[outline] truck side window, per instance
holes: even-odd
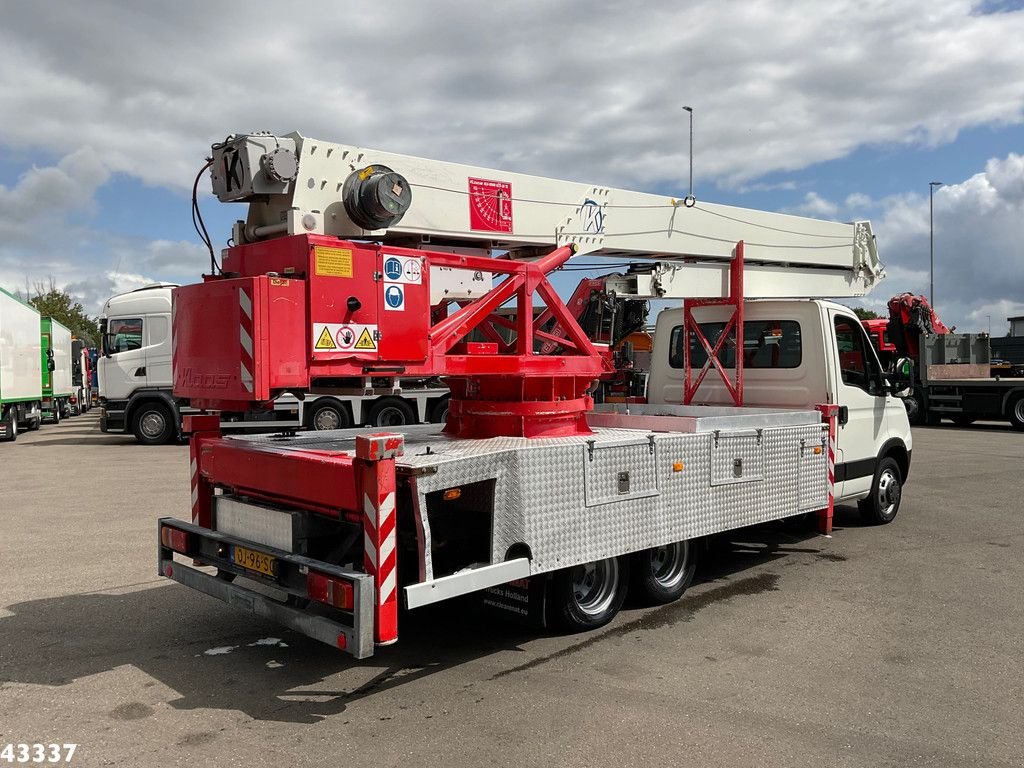
[[[105,351],[111,354],[138,349],[142,347],[143,322],[142,318],[120,318],[108,320],[106,337],[104,337]]]
[[[798,322],[790,320],[761,320],[744,322],[744,367],[754,369],[785,369],[800,367],[802,360],[802,349],[801,330]],[[675,326],[672,330],[670,340],[670,356],[669,363],[672,368],[681,369],[684,364],[682,326]],[[695,337],[690,338],[691,365],[695,368],[701,368],[708,359],[705,350]],[[701,330],[713,346],[726,325],[720,322],[700,323]],[[735,368],[735,350],[730,346],[725,346],[719,354],[719,360],[725,368]]]
[[[834,320],[835,332],[841,377],[844,384],[858,387],[874,394],[877,376],[873,375],[872,359],[866,348],[864,334],[858,322],[838,315]]]

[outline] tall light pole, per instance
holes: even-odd
[[[930,214],[930,280],[929,301],[933,309],[935,308],[934,287],[934,223],[933,208],[934,190],[938,187],[942,186],[944,182],[933,181],[929,182]]]
[[[683,203],[688,207],[693,207],[696,201],[693,192],[693,108],[690,106],[682,106],[683,110],[689,113],[689,193]]]

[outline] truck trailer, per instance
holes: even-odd
[[[56,423],[71,413],[70,403],[74,392],[72,368],[72,335],[69,329],[53,318],[41,317],[40,322],[42,403],[43,417],[51,420]]]
[[[19,432],[28,429],[38,429],[42,418],[42,348],[40,338],[40,314],[35,308],[0,288],[0,439],[15,441]]]
[[[173,284],[158,284],[108,298],[101,313],[102,347],[98,362],[101,416],[101,432],[131,432],[141,444],[160,444],[180,438],[182,418],[196,411],[185,398],[176,397],[172,391],[171,360],[173,341],[171,324]],[[223,411],[221,424],[228,430],[300,429],[327,430],[368,424],[385,428],[415,423],[444,422],[449,392],[436,378],[404,379],[391,375],[355,377],[313,397],[299,391],[280,394],[266,409]],[[453,282],[449,279],[443,281],[448,293],[456,291]],[[475,289],[478,294],[483,290],[481,277]]]
[[[613,620],[629,590],[649,605],[677,600],[689,586],[703,537],[745,526],[813,513],[822,532],[830,532],[834,503],[857,503],[868,521],[884,525],[897,517],[913,448],[899,371],[889,379],[853,311],[815,297],[863,295],[884,277],[869,222],[841,224],[447,163],[288,135],[248,134],[214,145],[210,164],[213,191],[222,202],[248,202],[248,218],[235,224],[232,244],[202,283],[174,289],[174,393],[211,412],[257,408],[290,390],[326,391],[352,376],[442,376],[451,392],[446,424],[261,436],[222,436],[217,415],[190,415],[191,523],[169,517],[157,521],[159,574],[363,658],[398,639],[399,604],[409,609],[477,593],[487,604],[569,631],[589,630]],[[552,273],[582,254],[634,263],[615,283],[618,296],[681,300],[657,318],[647,403],[593,403],[594,380],[614,373],[609,347],[592,342],[548,280]],[[493,287],[475,298],[449,300],[430,291],[440,268],[493,275]],[[535,321],[537,301],[561,331]],[[514,321],[498,311],[515,305]],[[536,354],[547,343],[559,354]]]

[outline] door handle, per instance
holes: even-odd
[[[844,406],[840,406],[838,414],[838,423],[841,427],[847,424],[849,419],[849,413],[848,406],[842,405]]]
[[[146,367],[145,366],[137,368],[133,375],[137,377],[140,376],[145,376],[146,374]]]

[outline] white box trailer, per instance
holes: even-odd
[[[41,418],[41,359],[40,314],[36,309],[0,288],[0,439],[14,440],[20,430],[37,428]]]

